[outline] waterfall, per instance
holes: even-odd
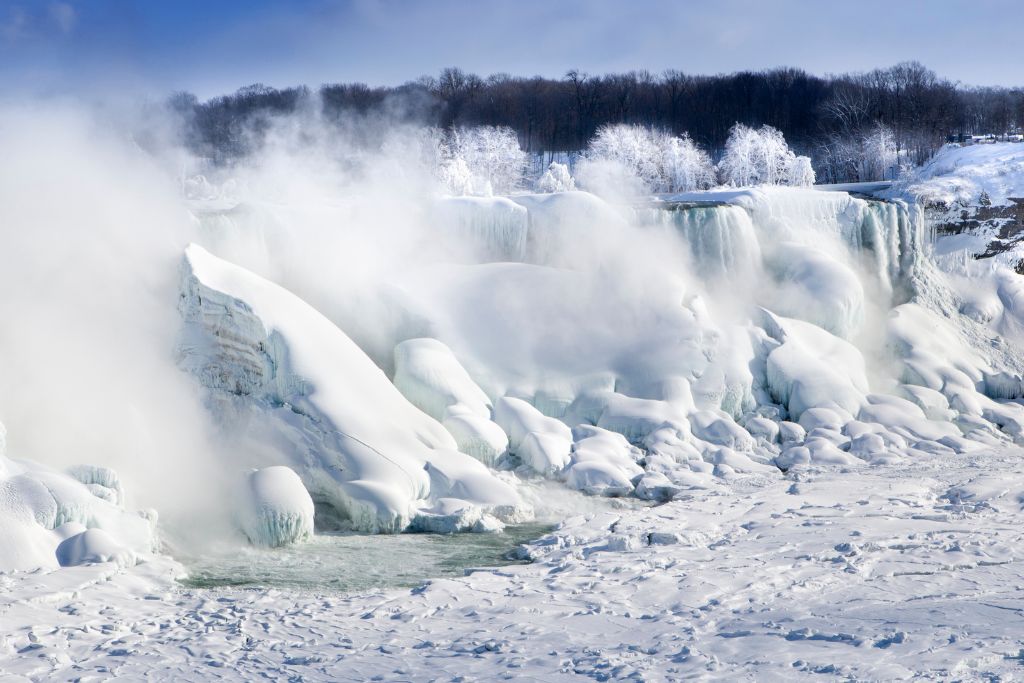
[[[507,198],[449,197],[439,201],[437,207],[438,219],[436,225],[451,232],[453,237],[473,250],[480,261],[523,261],[526,255],[528,224],[528,211]]]
[[[756,273],[760,269],[762,257],[757,234],[750,216],[742,207],[728,204],[670,204],[640,217],[674,228],[688,245],[699,274],[708,278]]]

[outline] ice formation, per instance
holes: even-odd
[[[803,188],[759,187],[684,193],[624,206],[582,191],[441,200],[432,216],[439,239],[470,247],[455,259],[423,258],[377,283],[390,320],[392,358],[373,358],[392,375],[403,407],[362,412],[335,409],[316,397],[334,381],[303,358],[308,341],[292,342],[310,322],[268,323],[255,291],[207,284],[186,285],[186,318],[219,332],[220,350],[186,351],[185,362],[205,383],[282,417],[305,456],[291,459],[318,500],[331,500],[365,528],[399,530],[420,516],[419,529],[468,530],[490,505],[512,504],[513,493],[485,496],[465,490],[504,469],[551,478],[587,493],[665,499],[686,488],[708,488],[736,472],[775,472],[806,465],[852,465],[891,462],[903,457],[1024,438],[1020,398],[1024,365],[1006,344],[991,352],[993,338],[1018,338],[1024,302],[1017,274],[988,271],[973,290],[948,268],[950,247],[934,241],[913,191],[898,189],[882,200]],[[303,464],[346,449],[343,436],[327,447],[322,424],[327,421],[373,435],[389,423],[386,444],[411,425],[430,436],[426,444],[408,438],[394,451],[411,464],[388,468],[392,455],[380,445],[363,454],[379,485],[403,491],[379,521],[365,511],[364,495],[329,493],[350,486],[349,479]],[[343,345],[366,377],[346,373],[346,385],[380,384],[360,400],[392,388],[364,354],[349,341]],[[257,350],[222,368],[236,336]],[[219,311],[241,307],[237,325]],[[427,415],[398,420],[414,406]],[[192,246],[189,261],[210,258]],[[468,468],[458,452],[478,460]],[[280,388],[281,376],[299,387]],[[393,395],[373,405],[392,406]]]
[[[482,508],[514,509],[520,503],[516,492],[469,456],[457,451],[455,440],[439,422],[411,404],[380,369],[337,326],[293,294],[241,268],[218,259],[197,245],[190,245],[183,262],[180,308],[186,324],[179,348],[180,363],[211,391],[210,401],[225,422],[227,432],[266,440],[278,462],[252,462],[254,466],[285,464],[296,470],[315,501],[329,505],[357,530],[395,532],[406,529],[416,515],[439,497],[455,497]],[[435,469],[459,484],[439,494]]]
[[[282,466],[273,466],[245,473],[235,510],[240,527],[251,543],[263,546],[276,547],[306,541],[313,535],[314,523],[314,503],[299,477],[289,468]]]
[[[494,197],[433,198],[394,210],[401,219],[371,239],[358,235],[360,207],[316,206],[297,209],[253,201],[229,211],[201,211],[202,199],[191,199],[203,240],[224,259],[197,245],[188,246],[181,269],[179,365],[195,377],[239,471],[256,468],[234,513],[251,541],[271,546],[303,539],[312,527],[311,507],[347,528],[369,532],[492,531],[530,516],[520,485],[542,477],[588,494],[662,500],[724,486],[739,472],[773,476],[796,467],[861,467],[1024,441],[1024,293],[1008,213],[993,219],[982,207],[1015,210],[1016,180],[987,167],[1017,163],[1015,150],[981,150],[945,150],[933,164],[876,198],[790,186],[724,189],[615,201],[580,190]],[[81,510],[119,510],[125,495],[120,478],[104,467],[77,467],[58,475],[10,463],[3,474],[14,514],[40,520],[36,527],[9,526],[28,550],[11,564],[57,563],[56,545],[67,559],[131,557],[112,548],[145,553],[145,540]],[[316,253],[324,232],[305,227],[320,220],[338,235],[331,249],[351,252],[345,276],[334,280],[303,264]],[[953,214],[945,202],[968,202],[974,215],[959,230],[930,228]]]
[[[121,566],[134,565],[138,555],[151,554],[155,542],[154,513],[132,513],[123,509],[123,492],[116,473],[103,467],[77,466],[66,473],[35,463],[6,457],[4,452],[5,430],[0,424],[0,548],[0,571],[23,570],[113,561]]]

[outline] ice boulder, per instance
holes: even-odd
[[[508,435],[510,453],[518,457],[523,464],[536,472],[547,475],[558,474],[568,464],[573,440],[570,428],[559,420],[543,415],[533,406],[524,400],[516,397],[503,397],[495,403],[495,420]]]
[[[124,490],[117,472],[109,468],[93,465],[76,465],[67,469],[67,473],[73,478],[86,485],[92,494],[116,505],[121,506],[124,502]]]
[[[507,439],[503,431],[491,420],[492,406],[489,398],[470,376],[449,348],[442,342],[429,338],[417,338],[400,342],[394,349],[395,371],[394,384],[410,402],[442,423],[455,440],[459,450],[476,458],[491,466],[507,448]]]
[[[449,348],[439,340],[428,338],[419,338],[402,341],[394,349],[395,370],[394,384],[411,403],[435,419],[444,420],[452,406],[461,405],[470,413],[489,418],[491,414],[491,401],[474,381]]]
[[[449,414],[442,423],[446,430],[452,435],[460,452],[470,455],[486,465],[493,466],[501,455],[508,450],[508,436],[494,421],[465,409],[460,405],[449,410]]]
[[[637,464],[643,457],[643,452],[630,444],[622,435],[595,426],[579,425],[573,431],[576,440],[573,445],[569,463],[564,475],[566,483],[569,487],[594,495],[621,496],[633,493],[635,480],[644,474],[644,469]]]
[[[64,567],[111,562],[121,567],[135,566],[137,559],[135,553],[117,542],[110,534],[100,528],[93,528],[82,531],[65,539],[56,547],[56,557],[59,564]]]
[[[504,523],[496,517],[483,511],[480,507],[469,504],[462,500],[441,498],[430,508],[419,511],[410,528],[416,532],[447,534],[463,532],[482,533],[499,533],[504,530]]]
[[[864,396],[868,391],[864,358],[856,347],[820,328],[804,321],[779,317],[764,310],[766,330],[780,343],[768,353],[766,363],[767,387],[774,401],[786,406],[792,419],[798,419],[807,409],[819,407],[836,407],[850,414],[857,414],[865,401]]]
[[[288,467],[274,466],[245,473],[236,510],[236,517],[243,532],[252,544],[273,547],[289,545],[307,540],[312,537],[314,526],[314,503],[298,475]]]

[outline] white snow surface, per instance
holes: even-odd
[[[474,571],[463,578],[429,580],[422,588],[345,594],[231,589],[182,590],[172,582],[180,568],[165,559],[124,570],[110,564],[4,576],[0,604],[4,633],[0,649],[5,674],[14,678],[60,680],[93,676],[174,680],[243,680],[297,677],[310,681],[499,679],[672,681],[691,677],[712,680],[1010,680],[1019,673],[1022,639],[1017,619],[1024,539],[1019,521],[1024,490],[1024,452],[1011,448],[965,455],[940,453],[898,464],[856,469],[813,467],[789,476],[739,475],[726,487],[691,494],[654,508],[615,510],[569,518],[553,533],[525,547],[533,564]]]

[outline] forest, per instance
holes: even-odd
[[[1024,129],[1024,90],[1018,88],[972,87],[945,79],[918,62],[906,62],[868,72],[819,76],[792,67],[714,75],[694,75],[671,69],[657,74],[646,71],[599,75],[569,69],[562,78],[526,77],[498,74],[482,77],[453,67],[395,87],[375,87],[360,83],[325,84],[314,90],[306,86],[277,89],[257,83],[203,102],[187,91],[173,94],[166,103],[183,118],[186,142],[193,151],[218,163],[229,163],[250,151],[271,118],[313,108],[327,123],[342,126],[363,119],[414,123],[447,131],[484,125],[512,129],[523,151],[533,155],[572,155],[586,150],[600,129],[611,124],[630,124],[676,136],[685,135],[716,161],[722,158],[733,126],[769,126],[781,132],[793,151],[810,158],[819,182],[854,182],[894,177],[904,168],[922,164],[944,144],[974,134],[1011,134]]]

